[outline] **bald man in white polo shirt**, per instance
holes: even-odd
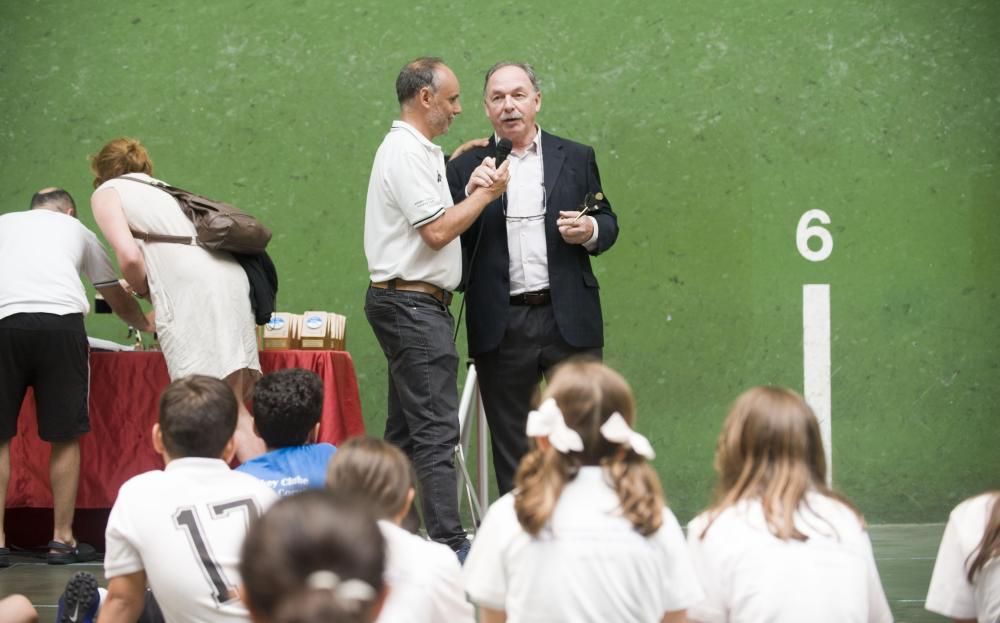
[[[89,431],[88,400],[89,379],[88,344],[83,316],[90,311],[81,275],[87,278],[120,318],[139,330],[153,332],[152,318],[145,316],[140,306],[121,286],[108,254],[95,235],[78,221],[75,202],[67,191],[53,187],[40,190],[31,198],[31,210],[0,214],[0,349],[0,567],[9,566],[9,553],[2,528],[7,489],[10,477],[10,440],[16,435],[18,414],[28,387],[34,388],[39,438],[51,444],[49,476],[53,495],[53,535],[47,560],[51,565],[90,561],[97,555],[92,546],[76,541],[72,529],[80,471],[80,436]]]
[[[454,323],[448,307],[462,274],[460,236],[479,215],[484,208],[503,193],[509,179],[506,163],[497,170],[492,159],[487,157],[477,171],[490,185],[477,187],[463,202],[454,205],[445,174],[444,152],[430,140],[447,132],[453,118],[461,112],[458,78],[439,58],[422,57],[403,67],[395,83],[401,113],[376,153],[367,194],[364,241],[371,281],[364,310],[388,362],[388,401],[385,439],[401,448],[414,463],[419,481],[424,523],[430,537],[451,547],[463,561],[469,545],[458,512],[457,481],[452,454],[459,437],[457,382],[458,357],[453,340]]]

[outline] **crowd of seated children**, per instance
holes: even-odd
[[[484,623],[532,621],[769,622],[880,622],[892,621],[862,514],[847,498],[831,489],[817,419],[801,395],[781,387],[755,387],[737,397],[722,425],[714,455],[718,480],[713,503],[689,523],[686,537],[664,501],[650,441],[635,431],[636,409],[632,390],[621,375],[595,360],[571,360],[558,367],[526,425],[533,448],[517,469],[516,488],[489,507],[462,571],[451,550],[400,528],[415,498],[412,467],[401,451],[383,440],[356,437],[335,448],[313,443],[323,391],[316,376],[303,370],[281,370],[262,379],[255,393],[256,428],[272,452],[262,457],[271,474],[301,474],[307,491],[282,490],[281,478],[249,470],[286,497],[258,517],[276,496],[263,483],[229,471],[237,411],[233,394],[222,381],[197,376],[177,380],[164,393],[153,439],[168,468],[135,477],[123,486],[107,527],[109,593],[100,610],[100,622],[147,620],[252,620],[259,623],[321,622],[474,621],[473,603]],[[998,622],[1000,613],[1000,491],[969,498],[953,511],[943,535],[925,608],[958,621]],[[78,572],[68,585],[56,620],[92,621],[99,602],[92,575]],[[10,616],[33,621],[30,604],[14,596],[0,604]],[[221,524],[235,512],[248,535]],[[317,490],[317,466],[322,467],[326,488]]]

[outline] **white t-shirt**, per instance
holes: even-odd
[[[378,524],[387,544],[387,563],[384,577],[390,592],[376,623],[471,623],[475,621],[473,607],[465,598],[461,580],[461,568],[454,552],[447,546],[421,538],[388,521],[380,520]]]
[[[0,319],[17,313],[86,314],[89,308],[84,287],[80,280],[81,272],[96,286],[117,284],[116,273],[107,253],[94,234],[74,217],[60,212],[40,208],[0,215],[0,284]]]
[[[267,509],[278,497],[268,486],[252,476],[231,470],[221,459],[184,458],[171,461],[166,468],[137,475],[123,484],[110,514],[106,531],[105,575],[109,579],[143,570],[167,622],[199,621],[222,622],[248,620],[248,611],[234,592],[241,580],[238,571],[241,548],[250,522]]]
[[[926,609],[956,619],[976,619],[983,623],[995,623],[1000,620],[1000,559],[992,559],[978,572],[972,585],[967,580],[969,557],[982,540],[989,517],[997,497],[996,493],[988,493],[964,501],[952,511],[945,529],[935,564],[925,605]]]
[[[437,252],[423,241],[418,229],[440,217],[453,203],[445,173],[443,151],[412,126],[402,121],[395,121],[376,153],[370,178],[366,204],[364,242],[371,282],[382,282],[393,278],[427,282],[446,290],[455,290],[461,279],[461,243],[457,237]]]
[[[659,622],[665,613],[685,609],[702,598],[685,546],[683,534],[674,515],[664,507],[662,528],[649,537],[641,536],[621,514],[619,499],[600,467],[583,467],[575,479],[565,485],[548,525],[535,537],[526,533],[517,520],[512,492],[493,503],[475,538],[463,571],[466,590],[473,603],[506,612],[509,623],[526,621],[607,622]]]
[[[704,623],[863,623],[892,622],[892,617],[878,574],[869,537],[857,515],[844,504],[820,494],[810,493],[795,516],[796,527],[810,538],[804,541],[779,539],[768,531],[760,501],[743,501],[722,511],[702,539],[709,517],[705,512],[689,522],[687,536],[693,562],[706,595],[706,599],[688,611],[689,620]]]

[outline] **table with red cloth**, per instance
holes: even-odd
[[[170,380],[162,353],[148,352],[91,352],[90,357],[90,385],[89,412],[91,432],[80,437],[81,467],[74,528],[78,539],[97,544],[103,542],[103,523],[121,485],[132,476],[150,470],[163,468],[163,461],[152,447],[151,430],[157,419],[159,396]],[[38,438],[33,394],[29,391],[20,412],[17,435],[11,442],[11,475],[7,498],[6,529],[8,543],[23,546],[47,542],[51,535],[51,510],[19,513],[18,509],[52,509],[52,498],[49,483],[49,445]],[[295,367],[311,370],[320,376],[324,389],[324,401],[318,440],[337,444],[344,439],[364,433],[358,388],[352,359],[346,351],[281,350],[260,352],[260,361],[263,372]],[[35,535],[39,523],[44,524],[47,534]],[[98,526],[91,526],[90,515],[96,515]],[[99,513],[88,513],[86,509],[97,509]],[[99,527],[100,534],[81,534],[91,533]]]

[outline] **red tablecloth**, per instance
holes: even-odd
[[[92,432],[81,437],[81,474],[76,509],[106,509],[111,507],[121,485],[131,476],[154,469],[162,469],[163,462],[153,449],[150,438],[152,425],[156,421],[159,395],[170,382],[161,352],[100,353],[90,354],[91,380],[89,411]],[[259,355],[264,373],[278,369],[299,367],[315,371],[322,379],[325,392],[319,440],[337,444],[346,438],[364,433],[356,376],[350,354],[340,351],[266,351]],[[17,436],[11,441],[11,476],[6,508],[52,508],[52,498],[48,483],[49,444],[40,441],[37,435],[33,395],[29,394],[22,405]]]

